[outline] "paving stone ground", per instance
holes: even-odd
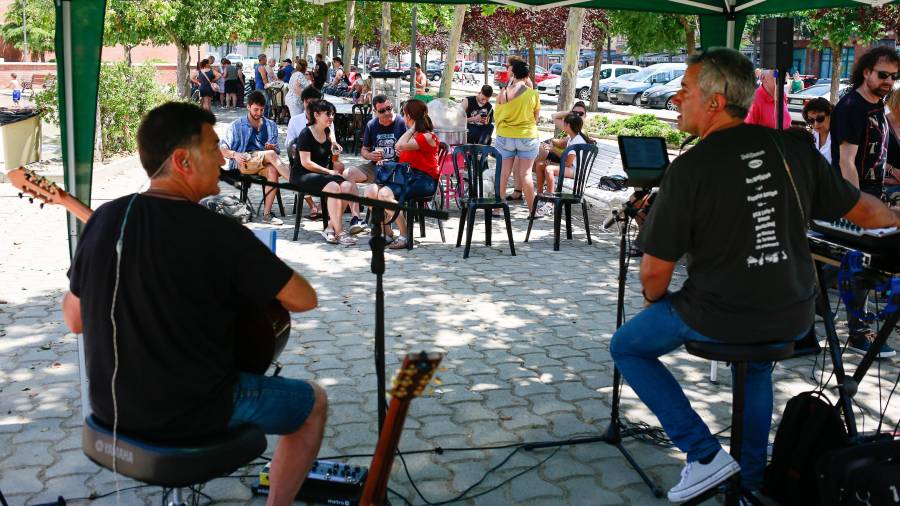
[[[442,447],[467,450],[409,455],[405,460],[416,486],[431,502],[453,498],[480,480],[484,473],[510,455],[511,449],[483,449],[488,446],[598,435],[609,424],[612,364],[607,347],[615,326],[617,238],[598,229],[607,212],[599,203],[590,215],[594,245],[587,245],[581,218],[575,218],[575,237],[553,253],[550,220],[539,220],[529,243],[524,243],[525,209],[515,207],[513,225],[517,257],[510,256],[500,223],[494,221],[494,246],[483,245],[483,222],[477,227],[470,258],[463,261],[462,250],[441,242],[433,221],[413,251],[388,251],[385,281],[388,369],[393,372],[402,353],[437,349],[445,354],[440,384],[413,402],[400,445],[405,453]],[[60,495],[70,498],[111,493],[116,487],[116,477],[92,464],[80,450],[82,415],[76,338],[63,324],[59,303],[67,285],[68,258],[64,212],[57,207],[40,210],[14,198],[12,187],[0,185],[0,386],[0,489],[12,505],[48,502]],[[293,337],[281,357],[285,376],[312,379],[326,387],[330,397],[329,421],[320,457],[372,453],[376,442],[376,393],[373,361],[374,285],[367,242],[346,249],[325,244],[320,235],[321,222],[303,221],[299,241],[291,242],[293,216],[278,231],[278,255],[314,284],[321,307],[293,317]],[[594,444],[518,452],[459,503],[470,505],[548,505],[659,504],[613,446]],[[708,381],[709,363],[681,352],[663,358],[686,387],[693,404],[715,432],[726,428],[730,419],[730,372],[721,366],[717,385]],[[814,386],[822,356],[791,359],[775,368],[776,423],[788,398]],[[883,360],[867,376],[856,399],[866,430],[874,429],[881,399],[886,399],[900,368],[895,361]],[[684,458],[676,451],[635,440],[625,443],[655,482],[665,489],[676,483]],[[207,484],[203,490],[218,504],[263,504],[263,499],[252,497],[248,487],[261,465],[255,463]],[[97,173],[93,205],[140,189],[145,180],[135,162]],[[158,504],[161,490],[119,477],[120,504]],[[658,422],[626,387],[621,408],[630,421]],[[394,467],[390,487],[413,504],[422,504],[399,462]],[[626,292],[628,316],[640,311],[641,298],[634,264]],[[459,215],[454,208],[446,227],[448,241],[455,240]],[[892,427],[900,418],[897,400],[887,410],[886,420]],[[851,371],[860,357],[848,354],[844,356]],[[96,500],[94,504],[117,504],[113,495]],[[615,155],[605,154],[600,162],[614,167]],[[683,282],[683,269],[678,268],[676,284]],[[271,456],[275,444],[272,438],[265,456]],[[366,465],[367,457],[348,460]]]

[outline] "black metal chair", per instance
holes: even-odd
[[[249,197],[249,191],[254,183],[262,186],[264,196],[266,191],[274,188],[278,208],[282,217],[286,216],[280,189],[280,185],[273,187],[265,177],[252,174],[242,174],[238,169],[222,169],[220,175],[219,179],[235,187],[239,192],[239,201],[250,204],[251,210],[255,215],[256,211],[255,207]],[[264,198],[260,202],[261,207]]]
[[[295,192],[293,207],[293,211],[295,218],[293,237],[293,241],[297,241],[299,233],[300,223],[301,222],[306,192],[292,184],[288,184],[287,187]],[[293,142],[288,145],[287,151],[289,162],[289,166],[292,171],[300,165],[299,156],[295,145]],[[327,198],[320,195],[320,201],[321,215],[323,223],[323,229],[327,229],[328,221]]]
[[[735,461],[740,462],[743,428],[746,370],[748,362],[772,362],[791,358],[794,350],[794,341],[761,343],[737,344],[701,341],[689,341],[685,343],[686,352],[709,360],[731,362],[733,370],[732,390],[733,388],[730,452]],[[726,487],[726,505],[735,506],[739,504],[742,494],[740,483],[740,472],[731,477]],[[683,504],[699,504],[715,496],[719,491],[716,487]]]
[[[509,207],[505,200],[499,196],[502,159],[500,152],[495,147],[480,145],[471,145],[467,144],[454,148],[452,159],[458,182],[462,176],[458,164],[457,154],[463,154],[467,176],[467,197],[461,201],[461,209],[460,224],[456,246],[460,246],[464,229],[467,229],[466,242],[464,253],[464,258],[468,258],[470,250],[476,211],[482,208],[485,212],[485,239],[487,247],[491,245],[492,220],[492,210],[497,209],[503,209],[511,255],[516,256],[513,240]],[[494,156],[496,163],[494,181],[494,197],[484,198],[484,187],[483,172],[489,169],[488,156]]]
[[[354,104],[352,108],[351,130],[352,138],[352,147],[350,153],[359,155],[362,142],[362,137],[366,126],[372,117],[372,108],[371,104]]]
[[[563,209],[565,210],[567,239],[572,239],[571,208],[573,204],[581,204],[588,244],[592,244],[589,223],[587,204],[584,198],[584,192],[585,184],[590,175],[598,150],[597,145],[585,144],[579,144],[565,148],[562,154],[559,173],[556,185],[556,191],[552,193],[540,193],[536,195],[530,212],[525,242],[528,242],[535,217],[535,213],[540,202],[552,202],[554,207],[554,252],[560,249],[561,216]],[[574,176],[571,194],[564,191],[563,184],[565,177],[565,165],[568,156],[574,154],[575,158],[573,166]]]
[[[444,209],[442,185],[439,178],[437,184],[435,193],[430,196],[414,200],[407,200],[407,206],[425,209],[430,207],[434,209]],[[407,249],[413,249],[413,230],[415,221],[419,221],[420,231],[420,237],[425,237],[425,216],[414,216],[410,213],[406,213],[407,227]],[[440,141],[438,152],[438,167],[441,167],[449,151],[449,145]],[[437,219],[442,242],[446,242],[445,234],[442,220]]]
[[[147,484],[173,489],[173,500],[169,504],[175,506],[187,506],[181,488],[204,483],[218,477],[227,475],[256,458],[265,451],[267,444],[265,434],[256,426],[246,425],[231,429],[221,434],[209,436],[189,444],[160,444],[118,432],[114,446],[112,430],[91,415],[84,422],[82,440],[82,449],[86,456],[95,463],[107,469],[115,471],[125,476]]]
[[[270,105],[270,118],[278,124],[285,124],[289,121],[290,115],[290,111],[285,102],[285,87],[273,86],[265,89],[265,91],[269,97]]]

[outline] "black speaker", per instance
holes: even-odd
[[[793,18],[770,18],[762,20],[760,28],[760,63],[762,68],[771,69],[787,70],[793,66]]]

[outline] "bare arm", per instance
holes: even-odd
[[[891,209],[880,200],[875,197],[865,193],[861,193],[859,201],[856,204],[845,216],[845,218],[856,224],[865,228],[877,228],[900,227],[900,209]]]
[[[318,303],[316,293],[312,286],[302,277],[295,272],[289,280],[276,296],[279,301],[288,311],[295,312],[301,312],[308,311],[317,307]]]
[[[81,333],[83,329],[83,324],[81,316],[81,308],[80,299],[70,292],[67,292],[62,302],[63,317],[66,324],[73,333]]]
[[[308,151],[298,151],[300,158],[301,165],[306,169],[312,172],[320,173],[330,175],[337,175],[337,172],[328,169],[319,165],[311,159],[311,153]]]
[[[841,173],[844,178],[856,187],[859,188],[859,181],[857,169],[855,165],[855,160],[859,147],[858,145],[853,144],[846,142],[842,142],[839,149],[840,157],[839,164],[841,169]]]
[[[644,252],[641,263],[640,277],[646,299],[655,301],[663,297],[668,289],[675,266],[675,262],[671,262],[660,259]]]
[[[416,132],[411,128],[410,128],[396,141],[395,146],[395,150],[400,151],[406,151],[419,150],[419,146],[414,137]]]

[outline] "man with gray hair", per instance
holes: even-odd
[[[773,405],[770,361],[747,363],[743,439],[740,464],[727,454],[691,405],[678,382],[658,359],[691,341],[751,344],[801,339],[813,324],[816,285],[806,234],[807,217],[828,220],[844,217],[864,227],[884,227],[900,225],[900,211],[892,211],[870,195],[862,194],[832,169],[809,141],[797,134],[744,124],[754,93],[754,68],[744,56],[731,49],[717,49],[690,57],[680,90],[672,101],[679,107],[678,128],[701,138],[700,143],[674,160],[662,180],[658,196],[637,239],[644,252],[640,272],[645,309],[614,334],[609,348],[617,367],[641,400],[653,411],[675,445],[688,455],[680,482],[669,491],[668,498],[674,502],[690,501],[740,471],[742,486],[750,495],[761,488]],[[668,289],[677,261],[687,258],[687,277],[680,290],[670,293]]]
[[[774,70],[764,69],[759,76],[760,84],[756,90],[754,95],[752,104],[749,109],[744,122],[748,124],[759,125],[773,129],[777,128],[777,110],[775,96],[777,81]],[[791,125],[791,118],[786,103],[786,97],[782,92],[782,100],[784,104],[782,115],[783,120],[782,129],[788,129]]]

